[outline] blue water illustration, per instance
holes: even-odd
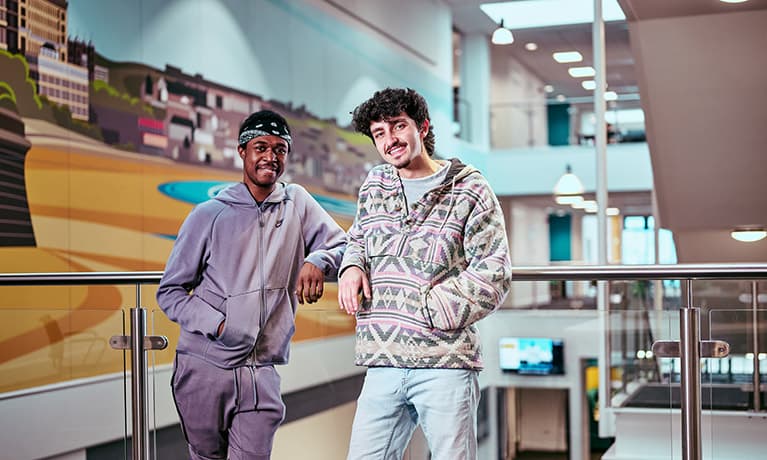
[[[169,197],[177,200],[195,205],[205,201],[214,197],[223,189],[235,183],[236,182],[218,181],[177,181],[160,184],[157,189],[165,195]],[[354,217],[356,210],[356,202],[313,193],[311,194],[320,205],[329,213],[349,217]]]

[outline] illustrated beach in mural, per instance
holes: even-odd
[[[236,134],[240,121],[251,112],[267,108],[283,113],[291,125],[295,141],[283,180],[302,184],[345,229],[354,219],[357,188],[378,158],[368,139],[331,120],[314,116],[307,107],[269,99],[191,74],[169,64],[162,70],[139,63],[110,61],[87,42],[66,39],[64,44],[45,44],[19,49],[0,50],[0,109],[8,120],[0,125],[0,161],[6,166],[0,180],[3,202],[0,211],[0,271],[10,273],[162,270],[180,225],[193,206],[209,198],[224,186],[241,180],[241,163],[236,151]],[[109,347],[110,336],[126,334],[128,309],[136,306],[136,286],[76,286],[0,287],[0,392],[23,390],[38,386],[124,372],[124,354]],[[298,308],[295,342],[353,333],[354,320],[338,312],[335,285],[330,283],[319,303]],[[179,331],[156,306],[154,285],[141,288],[141,305],[149,310],[148,333],[167,336],[173,345]],[[154,365],[169,365],[173,358],[173,346],[151,358]]]

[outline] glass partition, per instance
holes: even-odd
[[[42,458],[82,448],[97,439],[126,439],[130,401],[129,388],[126,383],[126,353],[110,348],[111,336],[127,334],[126,314],[120,305],[122,297],[121,289],[113,286],[37,286],[33,287],[0,287],[0,422],[4,428],[0,434],[0,442],[7,458]],[[124,458],[127,453],[126,443],[122,441],[120,451],[114,458]]]
[[[636,407],[663,408],[678,407],[678,400],[674,402],[669,391],[671,384],[679,384],[679,359],[658,357],[654,355],[652,344],[657,340],[672,341],[679,340],[679,311],[664,310],[628,309],[628,310],[610,312],[610,332],[612,394],[614,407]]]
[[[681,430],[680,395],[681,359],[654,356],[653,342],[679,340],[681,291],[679,282],[632,281],[609,283],[609,312],[597,311],[595,302],[574,301],[576,291],[587,298],[591,293],[589,281],[577,281],[560,292],[566,302],[552,296],[552,304],[536,303],[536,308],[504,308],[479,324],[485,368],[480,375],[482,398],[478,419],[479,459],[496,459],[501,445],[509,455],[547,449],[576,458],[609,452],[646,452],[674,458],[679,455]],[[111,336],[129,336],[130,309],[138,304],[147,309],[146,334],[168,337],[168,349],[147,352],[147,414],[149,458],[158,459],[186,454],[186,445],[178,421],[170,385],[179,328],[155,304],[156,285],[128,286],[72,286],[0,287],[0,416],[7,429],[0,434],[0,445],[9,446],[14,458],[42,458],[83,448],[92,458],[130,458],[130,353],[110,348]],[[365,369],[354,365],[354,319],[338,309],[335,285],[328,285],[325,296],[318,304],[298,306],[289,365],[279,366],[287,415],[275,438],[273,459],[345,457],[353,416]],[[700,338],[705,341],[724,340],[730,345],[730,357],[701,359],[701,390],[704,457],[730,452],[735,441],[740,447],[759,446],[760,433],[754,430],[754,411],[765,412],[767,363],[767,310],[753,307],[750,282],[694,282],[693,304],[701,309]],[[610,411],[600,415],[598,359],[604,336],[610,352],[609,385]],[[425,437],[417,431],[406,452],[406,460],[429,459]],[[605,416],[613,420],[616,438],[599,436],[598,421]],[[631,433],[638,431],[652,434],[653,445],[642,445]],[[742,458],[757,458],[761,454],[746,452]],[[311,442],[295,442],[311,433]]]
[[[285,420],[277,431],[271,458],[275,460],[302,458],[325,459],[332,460],[346,456],[356,400],[362,385],[365,368],[354,366],[354,319],[338,309],[336,285],[326,285],[324,297],[317,303],[299,305],[296,314],[296,328],[291,345],[289,364],[276,366],[281,378],[282,396],[286,407]],[[158,307],[154,298],[157,286],[143,286],[142,291],[142,303],[148,310],[147,335],[165,335],[169,342],[167,350],[148,352],[147,363],[150,368],[147,375],[149,407],[148,416],[150,458],[178,458],[186,453],[186,444],[180,427],[171,389],[174,359],[179,327],[170,321]]]
[[[733,306],[721,304],[707,310],[706,326],[709,340],[723,340],[730,344],[730,355],[721,359],[704,359],[703,376],[703,420],[709,423],[703,425],[704,449],[709,448],[713,458],[721,458],[732,453],[737,442],[738,458],[758,457],[763,454],[754,447],[763,444],[763,428],[756,427],[754,423],[762,419],[765,412],[767,365],[767,310],[760,308],[742,308],[742,304]]]
[[[179,326],[169,320],[158,306],[155,298],[157,289],[157,285],[143,285],[141,291],[141,305],[147,309],[146,336],[165,336],[168,340],[168,346],[163,350],[148,350],[146,359],[147,365],[147,424],[149,437],[147,443],[150,460],[161,460],[165,458],[176,458],[182,456],[186,451],[183,433],[180,428],[171,389],[171,382],[173,374],[173,365],[176,345],[178,340]]]
[[[337,459],[346,457],[357,398],[362,386],[365,369],[354,365],[354,319],[338,308],[336,284],[326,284],[324,296],[317,303],[298,305],[296,316],[296,329],[291,344],[289,365],[276,366],[281,378],[283,400],[286,406],[285,420],[276,433],[272,455],[273,460],[300,458]],[[297,438],[305,441],[296,442]]]

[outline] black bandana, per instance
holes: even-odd
[[[243,145],[254,138],[262,136],[275,135],[285,140],[290,148],[292,141],[289,127],[285,119],[281,115],[269,110],[262,110],[251,115],[241,124],[238,140],[238,145]]]

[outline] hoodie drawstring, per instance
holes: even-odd
[[[239,380],[238,371],[235,367],[235,369],[232,369],[234,377],[234,393],[235,409],[236,411],[239,407],[239,401],[240,397]]]
[[[257,390],[256,377],[254,369],[254,367],[249,365],[250,366],[247,366],[250,372],[252,378],[253,390],[253,407],[255,411],[258,407],[258,394]]]
[[[275,225],[275,228],[279,228],[282,224],[284,220],[286,212],[286,204],[288,200],[287,196],[286,198],[279,203],[280,210],[279,213],[280,213],[277,221]]]

